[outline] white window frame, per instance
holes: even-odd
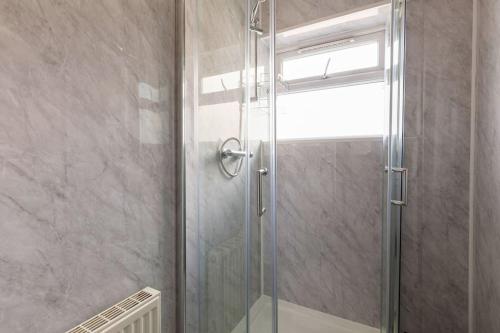
[[[281,52],[277,54],[277,63],[279,71],[278,78],[277,93],[280,94],[294,93],[304,91],[322,89],[367,83],[384,81],[385,63],[385,51],[386,47],[385,40],[385,30],[349,38],[345,38],[340,40],[324,40],[311,45]],[[366,45],[377,41],[379,47],[378,64],[374,67],[367,68],[330,74],[325,77],[321,76],[317,76],[285,81],[282,80],[283,64],[285,60],[301,58],[308,55],[312,55]]]

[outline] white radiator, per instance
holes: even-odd
[[[120,302],[72,329],[65,333],[161,333],[161,295],[159,291],[151,288],[146,288]]]

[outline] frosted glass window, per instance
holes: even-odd
[[[379,43],[375,41],[370,43],[347,48],[320,53],[306,55],[299,57],[284,59],[282,65],[282,76],[284,81],[288,81],[313,77],[320,77],[324,75],[326,70],[327,75],[370,68],[379,66]],[[330,61],[327,69],[327,64],[330,58]]]
[[[383,135],[384,130],[385,86],[384,82],[372,83],[341,87],[279,95],[277,101],[277,135],[278,139],[302,139],[375,136]]]

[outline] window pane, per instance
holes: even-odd
[[[306,55],[302,57],[283,60],[283,80],[288,81],[304,78],[322,76],[325,72],[325,68],[330,58],[327,74],[332,74],[374,67],[378,66],[379,62],[379,46],[377,41],[371,43],[348,48],[311,55]]]
[[[277,133],[278,139],[296,139],[375,136],[382,135],[384,128],[383,124],[384,118],[385,95],[384,90],[385,85],[383,82],[366,84],[297,93],[277,96],[277,110],[278,124]]]

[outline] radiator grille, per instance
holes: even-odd
[[[68,332],[69,333],[85,333],[89,332],[85,329],[80,327],[77,327],[73,329]]]
[[[108,321],[98,315],[85,322],[81,325],[82,327],[87,329],[92,332],[93,332],[97,329],[105,325]]]
[[[138,304],[140,303],[131,298],[129,298],[123,301],[118,304],[117,303],[117,307],[124,309],[122,310],[127,310],[131,309]]]
[[[152,296],[151,294],[144,291],[142,291],[133,296],[133,298],[139,302],[141,302],[151,297]]]
[[[114,306],[100,314],[108,320],[112,320],[114,319],[125,312],[116,306]]]
[[[65,333],[113,333],[130,332],[155,333],[160,333],[161,324],[160,317],[160,292],[151,288],[146,288],[133,295],[68,331]]]

